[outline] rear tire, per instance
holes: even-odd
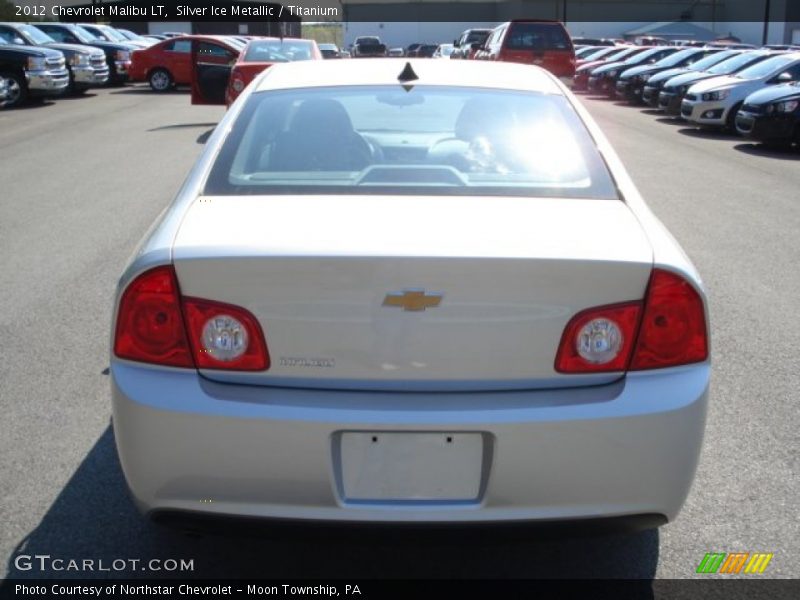
[[[8,95],[5,101],[5,108],[15,108],[21,106],[28,100],[29,94],[26,80],[18,74],[10,72],[0,72],[0,77],[5,78],[8,84]]]
[[[148,78],[149,83],[152,90],[159,93],[163,93],[168,91],[174,86],[174,79],[167,69],[159,68],[151,72]]]

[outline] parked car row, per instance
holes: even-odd
[[[0,26],[0,76],[4,81],[5,96],[1,104],[6,107],[16,107],[33,98],[54,97],[64,94],[81,94],[90,88],[105,85],[121,85],[127,81],[132,51],[145,48],[154,41],[131,39],[115,29],[104,25],[37,22],[33,24],[14,22],[2,22]]]
[[[771,146],[800,145],[800,51],[766,48],[751,50],[727,49],[716,47],[689,47],[660,46],[622,49],[615,53],[589,55],[578,68],[573,83],[573,91],[584,91],[624,100],[633,105],[646,105],[671,117],[680,118],[697,127],[726,129]]]
[[[134,33],[104,25],[91,24],[83,25],[64,23],[0,23],[0,107],[16,107],[32,98],[53,97],[68,93],[79,94],[90,88],[108,84],[117,85],[127,82],[147,82],[155,92],[165,92],[178,85],[192,85],[194,104],[231,104],[255,75],[276,63],[306,60],[320,60],[325,56],[315,41],[296,38],[269,38],[253,36],[229,36],[168,34],[163,40],[147,39]],[[333,46],[336,53],[340,57],[339,49]]]
[[[30,98],[35,98],[59,95],[65,92],[70,82],[69,72],[66,67],[66,58],[60,50],[44,47],[32,47],[10,44],[0,37],[0,76],[2,92],[0,96],[0,106],[15,107],[25,102]]]

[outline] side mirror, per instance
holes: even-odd
[[[454,47],[460,47],[460,44],[458,40],[453,40],[453,43]]]
[[[788,83],[793,81],[794,79],[791,73],[787,71],[782,73],[778,75],[775,81],[778,83]]]

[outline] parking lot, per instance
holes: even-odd
[[[798,235],[800,228],[800,152],[774,153],[734,136],[699,131],[645,110],[606,100],[581,98],[621,156],[643,196],[693,259],[709,291],[714,370],[705,444],[693,490],[678,520],[662,528],[627,536],[562,539],[496,535],[478,536],[466,543],[445,529],[413,537],[388,535],[354,537],[341,532],[192,538],[161,529],[141,519],[128,497],[116,455],[110,419],[108,365],[111,304],[117,278],[143,232],[170,201],[224,110],[219,107],[191,107],[186,92],[156,95],[143,85],[92,91],[86,96],[0,113],[0,306],[0,403],[4,413],[0,426],[0,521],[0,574],[8,578],[76,575],[21,569],[15,556],[41,554],[67,559],[194,559],[194,571],[178,576],[345,577],[577,577],[688,578],[707,552],[774,552],[767,576],[799,578],[800,526],[797,519],[800,368],[796,350],[800,335],[800,291]],[[120,576],[160,576],[131,570],[113,573]]]

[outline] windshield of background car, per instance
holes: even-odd
[[[224,42],[240,52],[245,48],[246,44],[238,39],[229,37],[225,37]]]
[[[608,63],[617,62],[627,58],[632,55],[640,53],[642,49],[636,48],[627,48],[606,58]]]
[[[56,42],[53,38],[35,27],[30,25],[18,25],[19,30],[27,36],[37,44],[46,44]]]
[[[758,55],[750,52],[746,52],[726,60],[719,64],[709,69],[708,72],[717,75],[726,75],[734,73],[743,67],[757,61],[764,60],[767,56]]]
[[[72,31],[82,42],[103,41],[101,38],[95,35],[90,31],[79,26],[73,26]]]
[[[758,63],[739,72],[735,76],[742,79],[752,80],[766,77],[779,70],[788,66],[798,60],[798,56],[788,55],[778,55]]]
[[[652,48],[639,53],[631,57],[624,61],[624,64],[633,64],[645,61],[650,57],[663,51],[663,48],[657,48]]]
[[[565,29],[560,24],[540,23],[513,23],[509,28],[504,45],[508,50],[572,50],[572,43]]]
[[[298,41],[276,40],[274,41],[259,41],[251,42],[247,47],[243,60],[246,62],[286,62],[306,60],[311,60],[313,49],[311,42],[307,41]]]
[[[587,130],[567,99],[561,95],[478,88],[416,85],[408,91],[397,85],[298,89],[253,93],[241,111],[215,162],[205,188],[205,195],[283,194],[509,195],[590,198],[618,198],[614,183]]]
[[[112,41],[126,42],[129,41],[126,37],[112,28],[108,27],[98,26],[98,29],[104,34]]]
[[[691,56],[701,56],[702,53],[693,48],[692,49],[682,50],[669,55],[656,62],[653,66],[660,67],[671,67],[680,63]]]
[[[715,52],[693,63],[689,67],[690,70],[699,72],[704,71],[717,64],[737,55],[737,51],[723,51],[719,52]]]
[[[614,47],[609,47],[598,50],[596,50],[584,57],[584,60],[589,61],[593,61],[613,54],[618,53],[618,49]]]

